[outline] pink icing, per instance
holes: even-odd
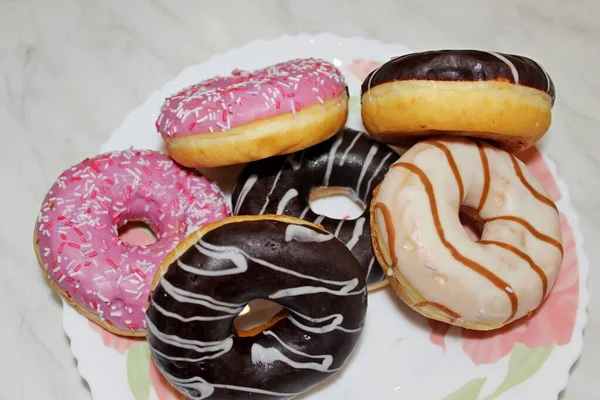
[[[145,328],[144,314],[150,283],[158,266],[169,251],[173,249],[181,239],[207,223],[227,217],[230,210],[219,187],[205,178],[179,166],[166,156],[158,152],[128,150],[104,154],[86,160],[62,173],[45,197],[38,219],[35,239],[43,266],[48,276],[68,297],[118,328],[135,330]],[[152,228],[158,240],[149,246],[129,245],[119,238],[117,228],[126,224],[128,220],[144,221]]]
[[[347,88],[342,74],[334,65],[323,60],[310,58],[293,60],[277,64],[253,72],[234,70],[230,76],[212,78],[189,87],[166,99],[156,123],[157,130],[165,137],[184,136],[197,133],[220,132],[258,120],[271,118],[288,113],[295,113],[306,107],[338,98]]]

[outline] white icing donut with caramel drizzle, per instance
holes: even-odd
[[[537,308],[549,293],[559,272],[563,254],[558,211],[543,186],[515,156],[484,143],[466,139],[442,138],[421,142],[410,149],[393,165],[377,190],[372,203],[374,246],[379,260],[396,292],[409,306],[428,317],[471,329],[486,330],[498,328],[524,316]],[[476,241],[470,238],[458,219],[460,209],[483,224],[480,240]]]

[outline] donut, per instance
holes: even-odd
[[[170,156],[183,165],[191,167],[213,167],[245,163],[277,155],[291,153],[314,145],[334,135],[344,126],[348,113],[348,90],[343,76],[335,66],[323,60],[310,58],[291,60],[251,72],[234,70],[230,76],[213,78],[186,88],[165,100],[156,123],[157,130],[161,133]]]
[[[168,255],[154,279],[147,313],[148,341],[151,354],[159,370],[171,385],[187,397],[197,399],[231,399],[235,398],[288,399],[308,390],[326,379],[342,368],[355,347],[363,328],[367,306],[365,282],[357,261],[344,244],[319,226],[288,216],[234,216],[208,225],[184,240]],[[235,328],[234,320],[249,302],[260,298],[268,299],[282,306],[282,311],[264,324],[249,330],[240,331]]]
[[[548,295],[559,273],[563,254],[559,217],[555,204],[550,200],[546,190],[521,161],[511,154],[480,141],[450,137],[425,140],[412,147],[394,164],[376,191],[371,205],[374,249],[397,295],[411,307],[427,317],[473,330],[491,330],[501,327],[534,311]],[[471,239],[459,220],[460,212],[477,220],[481,225],[481,238],[476,241]]]
[[[69,304],[86,317],[111,332],[127,336],[143,336],[146,330],[144,317],[151,281],[162,259],[187,235],[205,224],[229,216],[229,208],[218,186],[205,178],[181,167],[165,155],[152,151],[125,150],[103,154],[85,160],[62,173],[45,196],[36,224],[34,235],[35,252],[49,284]],[[158,239],[155,243],[145,246],[135,246],[121,241],[117,230],[129,221],[144,221],[153,231]]]
[[[362,117],[365,128],[374,137],[390,144],[403,145],[428,137],[442,134],[474,137],[489,140],[497,147],[512,152],[523,150],[534,145],[547,131],[551,123],[551,112],[555,99],[555,88],[552,80],[541,65],[526,57],[516,55],[474,50],[441,50],[408,54],[392,59],[370,73],[362,84]]]
[[[369,212],[368,206],[372,198],[372,190],[382,181],[390,165],[400,157],[389,147],[375,141],[362,132],[346,128],[342,132],[322,143],[305,150],[285,156],[274,157],[250,163],[241,172],[236,182],[232,195],[233,215],[284,214],[322,225],[327,230],[333,233],[348,246],[361,265],[369,290],[374,290],[388,283],[375,257],[372,245]],[[351,198],[366,206],[365,213],[355,220],[340,220],[316,214],[311,210],[309,201],[317,196],[345,193]]]

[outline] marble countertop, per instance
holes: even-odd
[[[410,48],[478,47],[525,54],[540,61],[552,74],[558,93],[553,120],[553,132],[542,141],[546,151],[556,162],[560,174],[570,189],[572,202],[581,218],[581,229],[591,268],[588,283],[591,294],[583,355],[573,370],[563,399],[586,400],[598,396],[591,391],[598,388],[597,367],[600,360],[600,299],[594,292],[600,288],[600,276],[595,265],[600,255],[600,201],[600,158],[594,146],[600,146],[600,81],[596,80],[600,57],[600,2],[593,0],[506,0],[501,2],[392,0],[352,1],[262,1],[192,2],[159,0],[141,1],[28,0],[0,2],[0,120],[4,129],[0,139],[1,182],[6,194],[2,199],[0,235],[0,303],[2,307],[1,345],[4,362],[0,399],[90,399],[90,394],[78,372],[61,324],[61,304],[43,280],[31,246],[32,228],[43,195],[63,169],[95,153],[130,110],[142,103],[150,93],[178,74],[184,67],[205,61],[210,56],[255,39],[275,38],[283,34],[331,32],[344,36],[359,36],[404,44]]]

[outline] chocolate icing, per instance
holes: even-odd
[[[554,83],[544,69],[536,62],[524,56],[475,50],[441,50],[407,54],[393,59],[370,73],[362,84],[362,95],[375,86],[398,80],[427,80],[450,81],[479,81],[502,80],[543,91],[551,97],[553,105],[556,97]]]
[[[367,305],[365,282],[358,263],[346,246],[331,234],[314,227],[265,218],[255,220],[229,222],[208,232],[171,264],[153,292],[147,313],[148,337],[151,353],[159,369],[174,387],[190,398],[232,399],[236,398],[287,399],[307,390],[325,379],[342,367],[353,350],[362,331]],[[248,302],[258,298],[270,299],[286,308],[287,315],[257,335],[243,338],[236,333],[232,322]]]
[[[349,246],[361,265],[368,284],[378,283],[385,278],[384,274],[375,257],[372,246],[369,212],[368,206],[372,198],[372,191],[383,179],[389,168],[399,157],[391,148],[372,139],[362,132],[346,128],[342,132],[322,143],[305,150],[289,155],[274,157],[250,163],[244,169],[238,178],[232,196],[234,215],[281,214],[289,215],[320,224]],[[356,220],[343,221],[318,215],[310,209],[309,198],[312,191],[319,187],[340,187],[346,189],[367,207],[364,214]]]

